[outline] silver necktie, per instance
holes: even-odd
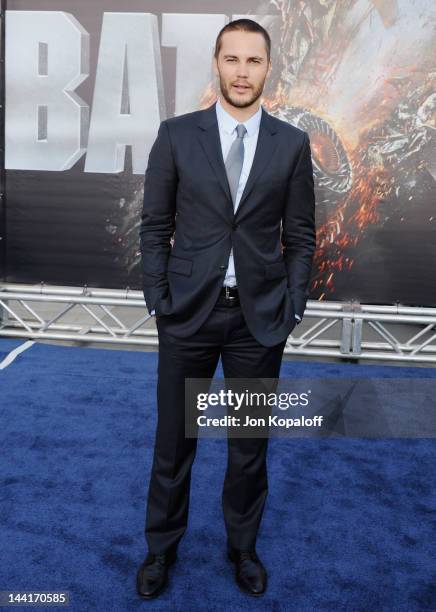
[[[244,144],[243,139],[247,131],[245,126],[241,124],[236,125],[237,134],[237,138],[233,141],[225,162],[226,171],[234,207],[236,203],[236,197],[244,159]]]

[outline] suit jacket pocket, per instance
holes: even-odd
[[[187,276],[190,276],[192,272],[192,267],[193,263],[192,260],[187,259],[179,257],[174,255],[170,255],[168,262],[167,271],[176,273]]]

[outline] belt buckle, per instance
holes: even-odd
[[[235,300],[236,298],[236,296],[230,296],[230,287],[226,285],[225,288],[225,295],[227,300]]]

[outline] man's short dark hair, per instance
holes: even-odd
[[[220,51],[222,42],[221,40],[224,33],[230,31],[237,31],[256,32],[262,34],[265,40],[267,52],[267,57],[269,62],[271,51],[271,39],[269,34],[265,28],[253,20],[245,18],[231,21],[222,28],[217,36],[214,55],[217,60]]]

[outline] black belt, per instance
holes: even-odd
[[[239,295],[238,288],[236,287],[222,286],[219,296],[219,301],[226,304],[230,305],[234,305],[239,304]]]

